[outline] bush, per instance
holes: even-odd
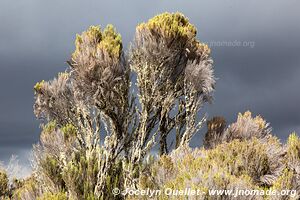
[[[291,134],[286,145],[280,143],[279,139],[269,134],[262,137],[258,137],[257,131],[251,131],[241,136],[238,130],[239,137],[226,142],[226,137],[213,144],[215,146],[208,149],[201,148],[192,149],[186,146],[175,150],[168,155],[162,156],[149,167],[144,176],[140,176],[140,187],[164,190],[168,188],[183,190],[187,188],[200,189],[203,193],[198,199],[231,199],[231,196],[209,196],[208,191],[213,189],[220,190],[241,189],[256,190],[294,190],[298,193],[290,199],[296,199],[300,197],[300,178],[299,174],[300,158],[300,139],[295,133]],[[245,114],[239,114],[238,121],[234,124],[238,127],[241,122],[241,117],[245,117],[251,125],[251,120],[260,124],[266,124],[261,117],[249,118],[249,111]],[[287,196],[260,196],[242,196],[238,198],[245,199],[287,199]],[[220,118],[216,118],[208,123],[211,126],[218,124],[223,124],[224,120]],[[162,196],[161,199],[168,199],[168,196]],[[228,129],[233,126],[230,125]],[[212,127],[207,128],[212,129]]]
[[[0,197],[8,196],[9,188],[9,182],[7,174],[4,170],[0,169]]]
[[[34,146],[36,180],[41,186],[42,193],[46,191],[54,194],[65,191],[68,197],[74,199],[113,198],[111,191],[116,185],[120,188],[137,187],[145,156],[150,153],[158,137],[161,155],[166,154],[172,149],[188,144],[192,137],[203,124],[204,118],[199,120],[197,116],[199,110],[203,104],[210,101],[214,90],[215,80],[213,73],[213,67],[209,47],[196,39],[196,27],[183,15],[179,13],[164,13],[153,18],[148,21],[137,26],[135,38],[127,58],[124,53],[121,36],[111,24],[102,30],[99,26],[92,26],[81,34],[76,36],[75,49],[68,63],[70,67],[66,72],[58,74],[57,78],[51,81],[41,81],[34,86],[35,96],[34,112],[38,118],[42,119],[43,130],[40,139],[40,143]],[[132,81],[130,77],[134,72],[137,77],[138,94],[132,92]],[[176,145],[169,146],[167,140],[168,135],[176,130]],[[100,136],[100,132],[105,132],[105,137]],[[178,111],[175,115],[173,110]]]

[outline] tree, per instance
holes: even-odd
[[[137,187],[140,174],[140,169],[146,156],[159,141],[160,155],[167,154],[171,149],[186,146],[202,125],[205,118],[198,119],[199,110],[204,102],[210,102],[215,83],[209,47],[196,39],[196,28],[181,13],[164,13],[153,18],[148,21],[137,26],[135,38],[127,56],[124,52],[121,37],[112,25],[108,25],[103,31],[97,26],[92,26],[86,31],[76,37],[75,44],[76,48],[69,61],[70,68],[50,82],[42,81],[35,85],[35,100],[34,111],[37,117],[41,119],[43,129],[40,142],[35,148],[35,154],[37,181],[42,187],[44,191],[54,194],[65,191],[71,199],[91,199],[100,198],[111,199],[111,188]],[[176,132],[176,141],[173,146],[167,139],[172,132]],[[136,84],[139,93],[132,92],[134,83],[132,73],[136,76]]]

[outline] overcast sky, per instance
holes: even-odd
[[[203,112],[207,112],[209,117],[220,115],[224,116],[230,124],[234,121],[238,112],[250,110],[255,114],[260,114],[271,124],[274,133],[284,141],[290,132],[295,131],[300,132],[300,30],[300,0],[254,0],[250,1],[242,0],[174,0],[170,1],[164,0],[111,0],[107,1],[93,0],[53,0],[49,1],[35,0],[0,0],[0,160],[7,162],[12,153],[18,155],[24,169],[23,173],[27,173],[29,164],[28,157],[33,144],[38,141],[40,131],[38,122],[33,115],[33,86],[37,81],[52,79],[58,72],[66,70],[66,62],[74,49],[74,39],[76,33],[80,33],[91,25],[101,25],[114,24],[122,36],[125,47],[129,44],[134,35],[136,25],[164,11],[174,12],[179,11],[185,14],[198,29],[198,39],[211,45],[217,80],[214,104],[206,106]],[[200,137],[194,139],[193,144],[199,143]]]

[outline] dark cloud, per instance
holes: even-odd
[[[126,45],[131,41],[137,24],[148,19],[157,14],[166,11],[172,12],[179,11],[184,13],[197,26],[199,39],[210,44],[214,42],[254,42],[253,48],[246,46],[235,47],[226,45],[220,46],[212,45],[215,64],[215,73],[218,78],[214,104],[205,107],[203,112],[207,112],[209,116],[220,115],[225,116],[228,122],[233,122],[236,118],[237,113],[250,109],[255,114],[261,114],[270,122],[274,129],[274,133],[284,140],[290,132],[294,130],[300,132],[300,112],[299,108],[300,96],[299,88],[300,84],[300,59],[298,55],[300,50],[300,15],[298,11],[300,2],[296,0],[285,1],[281,0],[250,1],[230,0],[180,1],[182,0],[164,1],[160,0],[146,1],[135,0],[131,1],[106,1],[94,0],[90,1],[66,0],[41,1],[35,0],[21,1],[1,0],[0,6],[0,160],[7,161],[11,154],[17,154],[25,161],[32,144],[37,142],[40,130],[32,112],[34,83],[43,79],[47,80],[53,77],[60,71],[64,71],[66,66],[65,62],[74,48],[73,44],[76,33],[80,33],[91,25],[99,24],[103,27],[110,23],[115,25],[121,34]],[[201,140],[199,136],[192,144],[197,144]]]

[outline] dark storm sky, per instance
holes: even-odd
[[[114,24],[122,35],[124,43],[128,45],[134,34],[136,25],[140,22],[145,21],[155,15],[165,11],[173,12],[179,11],[185,14],[198,29],[198,38],[211,46],[215,63],[215,73],[218,78],[214,104],[205,106],[205,111],[209,116],[222,115],[230,122],[234,121],[238,112],[250,110],[255,114],[261,114],[272,125],[274,133],[284,141],[291,130],[300,133],[300,28],[300,0],[254,0],[250,1],[236,0],[174,0],[170,1],[164,0],[123,0],[116,1],[84,0],[54,0],[50,1],[34,0],[0,0],[0,160],[7,162],[12,153],[18,155],[22,166],[29,166],[27,159],[33,143],[38,142],[39,130],[39,124],[34,117],[32,109],[33,103],[33,85],[38,81],[43,79],[48,80],[55,76],[59,71],[64,71],[66,66],[65,62],[73,50],[75,34],[84,31],[89,25],[100,25],[104,27],[109,23]],[[231,46],[229,42],[239,42],[241,46]],[[28,168],[24,167],[23,173],[27,173]],[[242,44],[252,43],[253,47]],[[226,42],[219,47],[219,42]],[[194,144],[201,140],[196,138]]]

